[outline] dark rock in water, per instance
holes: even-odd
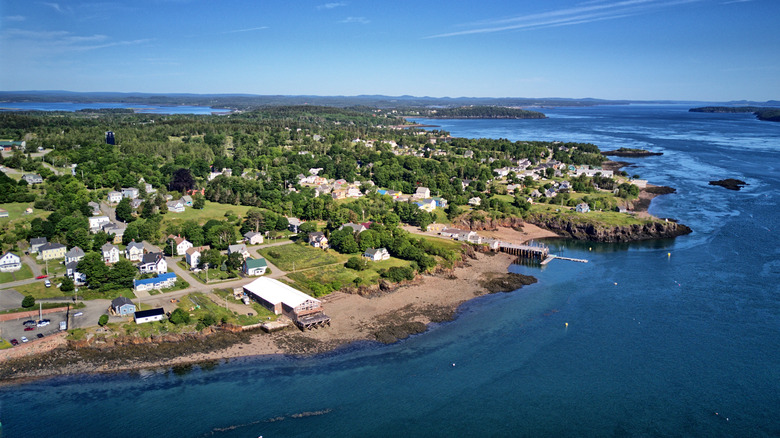
[[[602,155],[607,156],[630,157],[636,157],[659,156],[664,154],[661,152],[653,152],[641,149],[622,148],[612,151],[606,151],[602,152]]]
[[[743,186],[748,185],[746,182],[731,178],[715,181],[709,181],[709,185],[715,185],[723,187],[727,189],[732,190],[739,191]]]
[[[486,288],[489,293],[508,292],[516,290],[523,286],[533,284],[539,281],[535,278],[536,277],[513,273],[508,273],[503,275],[490,278],[481,282],[482,286]]]

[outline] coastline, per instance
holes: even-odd
[[[445,274],[423,276],[392,291],[368,297],[339,291],[322,298],[325,311],[332,319],[330,327],[303,332],[292,326],[272,334],[256,331],[236,334],[223,332],[215,333],[207,342],[193,340],[177,343],[135,345],[107,348],[88,347],[77,349],[61,348],[45,354],[29,356],[0,363],[0,384],[12,384],[32,379],[68,375],[117,372],[215,362],[243,357],[274,355],[307,355],[323,353],[354,342],[367,341],[390,343],[427,330],[429,324],[453,320],[460,305],[472,299],[489,293],[485,286],[486,282],[505,275],[514,256],[502,253],[475,253],[464,257],[464,263]],[[519,243],[555,235],[528,223],[522,233],[505,227],[492,233],[505,240]],[[227,345],[208,348],[213,343]]]

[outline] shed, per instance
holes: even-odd
[[[136,324],[146,323],[147,322],[160,321],[165,318],[165,313],[163,308],[157,308],[148,310],[140,311],[136,311],[134,315]]]

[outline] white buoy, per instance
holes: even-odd
[[[565,322],[565,327],[568,327],[568,322]]]
[[[455,367],[455,363],[452,363],[452,367]]]

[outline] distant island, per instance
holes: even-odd
[[[466,107],[416,109],[404,111],[404,114],[408,116],[429,118],[436,119],[543,119],[548,117],[544,114],[536,111],[524,110],[519,108],[496,106],[464,106]]]
[[[737,107],[721,106],[708,106],[689,109],[689,112],[718,113],[752,113],[757,116],[758,119],[764,121],[769,121],[780,122],[780,108],[748,106]]]
[[[660,152],[653,152],[642,149],[630,148],[626,148],[622,147],[618,149],[611,151],[606,151],[602,152],[602,155],[607,156],[632,157],[659,156],[664,154]]]

